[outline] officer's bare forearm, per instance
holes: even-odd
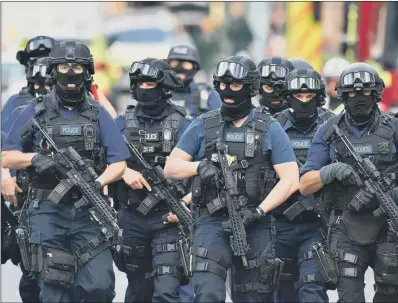
[[[101,184],[103,186],[107,185],[113,182],[117,181],[121,179],[125,171],[126,167],[126,163],[125,161],[121,161],[109,165],[101,175],[97,179]]]
[[[1,172],[1,176],[2,180],[10,179],[11,177],[10,170],[2,167]]]
[[[14,169],[21,169],[26,168],[32,165],[32,158],[38,153],[24,153],[20,151],[16,150],[10,150],[8,151],[2,151],[2,166],[3,168]]]
[[[286,178],[280,180],[260,205],[261,208],[267,213],[281,204],[287,199],[296,191],[298,190],[299,186],[298,177],[297,180],[294,178]]]
[[[320,171],[310,171],[306,173],[300,178],[300,184],[299,189],[302,195],[308,195],[316,192],[323,188],[324,184],[322,182],[320,174]]]
[[[164,171],[166,178],[168,178],[178,180],[188,179],[189,178],[197,175],[197,169],[200,162],[199,161],[195,162],[192,162],[184,160],[177,158],[169,157],[167,161],[165,166]]]

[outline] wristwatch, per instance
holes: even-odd
[[[266,214],[263,209],[259,206],[256,208],[256,210],[261,217],[264,217]]]

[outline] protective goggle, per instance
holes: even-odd
[[[242,64],[234,62],[230,62],[222,61],[216,66],[215,73],[214,71],[215,76],[220,77],[224,76],[229,70],[229,72],[233,78],[238,79],[242,79],[246,77],[248,72]]]
[[[262,66],[259,71],[261,77],[266,78],[271,76],[271,73],[274,73],[277,78],[285,78],[289,72],[290,71],[286,68],[281,66],[275,65],[264,65],[266,66]]]
[[[37,75],[38,74],[39,74],[38,76],[45,77],[46,75],[46,71],[47,67],[44,65],[35,65],[33,66],[32,67],[32,77],[36,77]]]
[[[319,90],[321,89],[321,85],[319,80],[317,79],[305,77],[298,77],[300,78],[295,78],[287,82],[288,88],[288,90]]]
[[[36,39],[29,42],[26,48],[27,53],[28,52],[31,52],[44,48],[50,49],[55,45],[54,40],[47,38],[43,38],[39,39]]]
[[[357,72],[353,73],[350,73],[346,75],[342,78],[341,85],[344,86],[352,86],[356,83],[368,84],[372,84],[375,83],[375,79],[374,75],[368,72]]]
[[[63,74],[65,74],[69,72],[69,70],[71,70],[76,74],[81,74],[84,72],[84,68],[81,64],[75,63],[61,63],[63,64],[58,64],[57,69],[57,71]]]
[[[153,78],[157,78],[159,71],[157,68],[145,63],[139,62],[135,62],[131,65],[129,73],[131,75],[129,76],[141,75]]]

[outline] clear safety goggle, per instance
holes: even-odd
[[[271,73],[274,73],[277,78],[285,78],[287,75],[289,71],[287,68],[281,66],[275,65],[265,65],[260,68],[260,76],[264,78],[270,77]]]
[[[314,90],[319,90],[321,87],[320,81],[317,79],[305,77],[301,77],[293,79],[289,81],[288,82],[288,89],[291,90],[299,90],[303,89]]]
[[[350,73],[344,76],[341,84],[344,86],[351,86],[359,82],[363,84],[370,84],[375,83],[375,79],[374,75],[368,72],[356,72],[354,73]]]
[[[139,62],[135,62],[131,65],[129,73],[131,77],[133,75],[137,75],[141,74],[141,75],[153,78],[157,78],[159,71],[157,68],[145,63]]]
[[[47,67],[44,65],[36,65],[32,66],[32,77],[38,76],[36,75],[39,74],[39,76],[44,77],[46,76],[46,71]]]
[[[55,45],[54,40],[47,38],[42,38],[40,39],[36,39],[29,42],[27,46],[27,51],[30,52],[37,50],[38,50],[43,47],[50,49]]]
[[[224,76],[227,72],[228,70],[230,74],[231,74],[233,78],[238,79],[242,79],[246,77],[247,75],[247,71],[242,64],[234,62],[230,62],[222,61],[216,67],[215,72],[215,76],[220,77]]]
[[[62,63],[57,65],[57,71],[63,74],[69,73],[67,72],[70,70],[77,74],[81,74],[84,72],[84,68],[81,64],[75,63]]]

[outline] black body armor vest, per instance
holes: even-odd
[[[182,107],[192,116],[198,116],[208,111],[209,110],[208,103],[209,97],[212,91],[211,87],[205,84],[197,84],[197,86],[193,87],[190,92],[182,92],[172,91],[172,102],[177,105]]]

